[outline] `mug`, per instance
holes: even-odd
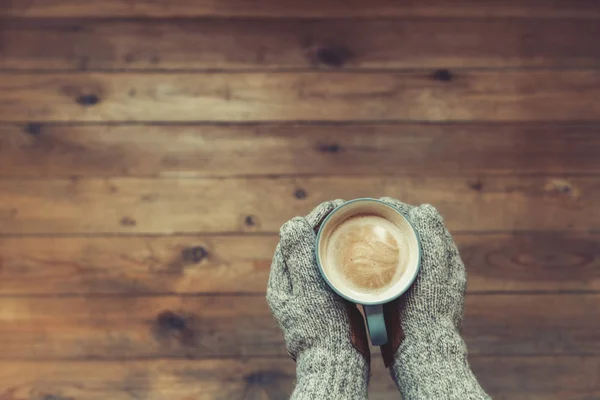
[[[395,207],[382,201],[371,198],[360,198],[345,202],[334,209],[323,221],[318,231],[315,250],[318,268],[323,278],[334,292],[349,301],[363,307],[369,335],[374,346],[384,345],[388,341],[387,332],[383,311],[383,304],[393,301],[408,290],[416,278],[419,270],[421,257],[421,246],[418,234],[408,219]],[[384,289],[379,293],[367,293],[348,287],[337,287],[328,276],[324,264],[325,260],[321,250],[325,247],[323,242],[330,236],[326,234],[328,227],[338,227],[346,220],[357,215],[372,215],[381,217],[393,223],[402,231],[407,241],[407,245],[414,250],[407,255],[406,270],[397,281]]]

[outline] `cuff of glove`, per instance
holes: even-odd
[[[456,330],[433,330],[419,334],[407,336],[398,349],[391,370],[392,375],[398,386],[404,400],[423,400],[436,399],[459,400],[490,400],[491,398],[484,392],[471,370],[467,360],[467,351],[464,342]]]
[[[361,400],[367,399],[367,391],[370,372],[369,365],[365,359],[359,352],[352,348],[343,350],[319,349],[312,349],[304,351],[297,359],[297,384],[290,400],[334,399]]]

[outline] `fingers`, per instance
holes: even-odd
[[[306,219],[313,229],[317,229],[320,225],[325,217],[334,209],[345,202],[343,201],[345,200],[337,199],[336,200],[323,202],[314,209],[307,215]]]
[[[422,252],[421,257],[421,268],[419,274],[419,279],[432,280],[438,283],[446,283],[450,279],[448,244],[446,234],[446,230],[441,216],[433,206],[426,204],[413,208],[410,212],[409,217],[412,224],[419,234]]]
[[[454,325],[460,329],[462,322],[464,306],[464,298],[466,290],[467,276],[465,266],[461,258],[457,247],[450,234],[447,229],[445,229],[446,239],[449,248],[448,255],[449,275],[450,283],[448,291],[450,296],[452,296],[452,302],[455,306],[454,311],[452,316]]]
[[[465,292],[467,278],[465,266],[460,256],[458,248],[447,228],[444,228],[445,237],[448,248],[448,254],[450,273],[451,279],[453,283],[457,290],[463,293]]]
[[[388,204],[394,207],[400,211],[404,216],[408,215],[411,210],[415,208],[416,207],[402,202],[396,199],[389,197],[381,197],[379,200]]]
[[[289,274],[286,263],[284,261],[280,244],[278,244],[274,254],[267,286],[267,290],[270,291],[280,292],[290,294],[292,293],[292,287]]]
[[[292,290],[294,294],[308,293],[310,292],[317,295],[321,292],[329,290],[318,269],[315,253],[316,241],[316,235],[312,226],[305,218],[297,217],[285,223],[280,232],[281,239],[280,244],[284,260],[291,279]]]
[[[330,201],[322,203],[310,212],[306,218],[297,217],[287,222],[281,229],[280,234],[281,238],[280,245],[283,260],[291,282],[291,293],[304,293],[312,291],[316,294],[321,293],[331,294],[330,289],[324,281],[318,269],[315,252],[316,246],[316,235],[315,231],[320,225],[327,215],[335,208],[344,203],[342,199]]]
[[[273,311],[280,310],[292,293],[292,286],[288,270],[283,258],[283,255],[279,244],[276,249],[271,267],[267,288],[266,299]]]

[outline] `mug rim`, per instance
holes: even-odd
[[[319,227],[316,238],[315,252],[315,256],[320,273],[327,284],[334,292],[343,298],[353,303],[366,306],[386,304],[396,299],[406,292],[412,285],[416,279],[421,267],[422,249],[420,236],[412,223],[399,209],[392,205],[379,199],[371,198],[356,198],[345,202],[339,205],[329,212],[329,214],[324,218]],[[357,202],[374,202],[382,204],[390,208],[401,216],[408,224],[416,237],[417,243],[417,264],[413,274],[405,287],[397,293],[382,300],[366,302],[357,300],[344,294],[334,286],[327,276],[321,263],[319,255],[319,248],[320,240],[323,228],[328,220],[333,216],[336,211],[348,205]]]

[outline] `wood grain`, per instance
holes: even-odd
[[[337,198],[379,197],[385,195],[401,199],[410,204],[430,203],[438,207],[451,231],[548,230],[600,231],[600,212],[597,207],[600,190],[598,179],[591,177],[552,178],[541,176],[515,176],[385,177],[377,176],[355,177],[331,177],[320,178],[169,179],[96,179],[0,180],[0,234],[8,234],[153,233],[278,232],[281,225],[295,215],[305,215],[319,203]]]
[[[128,295],[220,293],[264,293],[274,250],[279,239],[276,235],[264,236],[184,236],[162,237],[10,237],[0,238],[0,295],[124,294]],[[522,234],[454,234],[469,275],[469,293],[528,291],[600,291],[600,236],[557,233]]]
[[[600,119],[600,70],[547,70],[471,71],[453,72],[442,70],[433,72],[378,73],[370,72],[241,73],[165,74],[148,73],[144,74],[113,73],[11,74],[9,79],[0,79],[0,122],[81,121],[227,121],[231,122],[254,121],[384,121],[392,120],[413,121],[596,121]]]
[[[138,294],[167,293],[264,293],[274,250],[279,238],[274,235],[270,236],[124,237],[0,238],[0,294],[54,294],[77,293],[81,294],[104,293]]]
[[[103,400],[162,400],[166,399],[179,400],[225,400],[260,399],[281,400],[288,399],[292,391],[295,378],[295,367],[293,361],[283,358],[268,358],[266,359],[192,361],[188,360],[117,362],[104,361],[78,362],[13,362],[0,365],[0,398],[11,400],[25,398],[38,399]],[[391,379],[383,374],[379,374],[371,380],[372,391],[382,393],[391,393]]]
[[[600,397],[600,389],[596,386],[600,378],[598,364],[600,359],[592,357],[484,357],[471,357],[470,361],[474,372],[486,391],[496,400],[562,400],[566,399],[575,400],[585,400]]]
[[[257,0],[250,3],[231,0],[144,0],[135,1],[110,0],[94,3],[93,7],[77,0],[5,0],[0,10],[5,16],[32,17],[161,17],[227,16],[302,17],[363,16],[400,16],[423,17],[458,16],[483,17],[498,16],[508,17],[589,18],[598,18],[600,14],[597,2],[593,0],[572,0],[567,2],[559,0],[532,0],[525,2],[517,0],[493,1],[462,0],[449,3],[443,0],[428,0],[416,2],[399,2],[392,0],[375,0],[367,3],[360,0],[312,0],[300,1]]]
[[[455,239],[459,247],[461,256],[467,268],[469,280],[468,287],[469,292],[486,291],[522,291],[537,290],[557,292],[579,290],[587,291],[600,289],[600,237],[589,235],[566,235],[562,233],[538,232],[539,233],[512,235],[503,234],[483,235],[455,235]]]
[[[150,70],[269,69],[273,68],[300,69],[318,67],[356,69],[368,68],[387,69],[403,68],[554,67],[596,67],[600,65],[600,51],[589,38],[600,37],[600,25],[593,20],[485,19],[335,19],[313,20],[285,19],[200,19],[166,20],[28,20],[8,21],[0,26],[0,41],[4,49],[0,55],[0,68],[14,70]]]
[[[31,398],[50,398],[80,400],[136,400],[142,398],[146,400],[162,400],[166,398],[175,400],[254,399],[286,400],[292,392],[295,378],[295,366],[291,360],[283,358],[255,358],[235,360],[159,360],[116,362],[105,361],[49,362],[0,362],[0,396],[10,399]],[[600,390],[593,384],[599,380],[600,358],[593,357],[471,357],[471,364],[482,385],[494,399],[503,400],[588,400],[600,396]],[[380,400],[398,398],[398,392],[379,358],[374,356],[369,391],[369,399]]]
[[[141,359],[163,357],[187,358],[231,356],[286,355],[282,337],[266,303],[264,296],[225,296],[181,297],[173,296],[151,297],[95,297],[84,296],[59,298],[2,298],[0,313],[1,328],[0,337],[7,347],[11,345],[11,350],[2,354],[0,358],[9,359]]]
[[[160,177],[227,177],[259,175],[397,175],[481,174],[534,173],[539,174],[600,173],[600,124],[361,124],[339,125],[335,124],[193,125],[49,125],[33,123],[22,125],[0,125],[0,177],[114,177],[119,176]]]
[[[388,195],[413,203],[432,203],[441,211],[459,246],[469,277],[464,334],[474,372],[495,400],[590,400],[600,398],[600,215],[600,50],[593,38],[600,37],[600,3],[596,0],[423,0],[417,1],[365,0],[103,0],[0,0],[0,354],[0,400],[185,400],[288,399],[294,383],[294,363],[287,358],[282,334],[265,301],[265,287],[280,224],[295,215],[304,215],[317,204],[328,199]],[[376,353],[370,398],[380,400],[400,397]]]
[[[283,337],[268,308],[264,296],[162,296],[140,297],[136,296],[26,297],[2,297],[0,312],[0,339],[5,346],[0,359],[11,360],[62,359],[66,360],[99,359],[193,358],[257,356],[284,356],[286,352]],[[600,355],[600,294],[567,294],[557,295],[553,293],[541,295],[519,294],[485,295],[467,295],[464,328],[463,333],[471,355]]]

